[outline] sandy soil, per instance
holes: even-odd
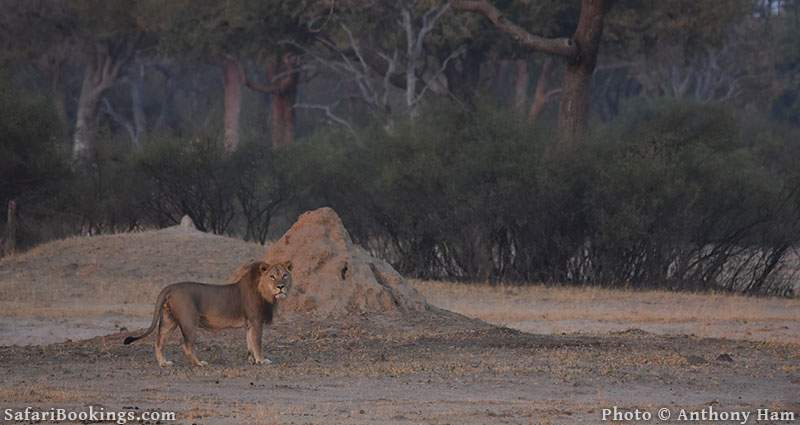
[[[178,412],[181,423],[235,424],[240,423],[398,423],[472,424],[493,423],[600,423],[601,409],[614,405],[629,409],[700,408],[711,405],[720,409],[761,408],[800,410],[800,352],[796,345],[662,336],[632,332],[601,337],[533,335],[441,314],[438,320],[389,322],[384,318],[362,318],[344,327],[337,324],[308,325],[295,320],[278,324],[269,331],[265,344],[273,366],[247,366],[242,332],[229,331],[204,337],[199,354],[211,364],[203,369],[189,368],[175,343],[167,353],[177,364],[171,369],[159,369],[154,363],[150,341],[128,347],[120,345],[123,334],[41,347],[0,347],[0,374],[5,377],[0,393],[4,406],[79,407],[90,405],[116,409],[158,409]]]
[[[201,334],[198,355],[210,363],[209,368],[189,368],[175,339],[166,351],[176,366],[160,370],[154,361],[151,337],[126,347],[120,343],[125,335],[148,324],[152,301],[160,286],[186,272],[197,280],[216,281],[228,275],[245,255],[262,253],[264,248],[209,236],[171,235],[143,235],[138,268],[96,241],[72,240],[0,264],[0,408],[60,407],[84,410],[90,405],[111,410],[158,410],[178,412],[178,423],[219,424],[382,424],[598,424],[604,408],[641,409],[655,413],[659,408],[732,410],[785,409],[800,415],[800,300],[738,297],[712,294],[680,294],[534,286],[522,288],[417,281],[414,286],[434,304],[484,321],[437,309],[416,317],[361,316],[330,323],[312,323],[302,316],[284,316],[265,332],[265,351],[275,364],[257,367],[247,364],[243,330]],[[44,254],[57,258],[47,269],[34,273],[24,269]],[[181,250],[190,251],[192,260],[181,260]],[[65,251],[75,258],[61,259],[57,251]],[[166,247],[151,243],[153,237]]]

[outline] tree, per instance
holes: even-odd
[[[80,165],[87,165],[92,163],[96,154],[97,133],[99,117],[99,109],[102,97],[120,78],[124,68],[133,58],[138,39],[134,37],[124,37],[119,40],[88,41],[85,47],[85,70],[78,103],[72,153],[73,161]]]
[[[5,0],[3,4],[3,12],[0,16],[0,64],[32,64],[46,79],[49,86],[46,90],[54,106],[61,129],[65,132],[65,140],[69,137],[67,133],[69,128],[66,101],[66,71],[77,52],[76,40],[71,36],[74,17],[66,1],[55,1]]]
[[[284,49],[279,49],[266,61],[264,74],[269,84],[262,84],[248,78],[246,72],[242,69],[240,73],[248,88],[271,96],[270,128],[272,147],[279,147],[292,144],[294,140],[295,128],[295,115],[294,110],[298,87],[300,80],[300,72],[298,56],[295,52]]]
[[[486,0],[457,0],[453,2],[454,9],[481,14],[491,21],[498,29],[509,35],[522,46],[528,49],[561,57],[566,60],[566,69],[563,79],[558,124],[560,144],[570,148],[585,139],[588,126],[592,75],[596,66],[605,17],[614,0],[581,0],[581,7],[576,30],[570,38],[549,38],[535,35],[507,19],[502,12]]]
[[[392,128],[395,112],[400,110],[413,120],[423,99],[429,94],[450,95],[447,79],[450,65],[464,55],[465,49],[458,37],[448,37],[443,31],[443,23],[450,9],[450,3],[436,0],[420,1],[405,1],[368,3],[351,1],[341,5],[326,25],[314,36],[317,44],[301,49],[321,70],[330,72],[340,83],[336,85],[335,101],[331,104],[305,105],[324,111],[329,119],[352,130],[350,123],[336,114],[334,108],[345,101],[366,104],[367,111],[386,128]],[[397,103],[393,100],[399,94]]]
[[[309,33],[309,23],[327,5],[307,0],[300,1],[278,0],[272,1],[250,0],[237,0],[222,2],[207,0],[178,0],[167,2],[148,0],[141,8],[140,25],[154,29],[162,38],[162,50],[170,54],[217,64],[222,71],[222,81],[224,88],[224,143],[227,151],[234,151],[239,143],[242,85],[269,94],[272,102],[270,119],[273,146],[291,143],[294,137],[294,102],[299,82],[297,57],[288,45],[292,43],[302,44]],[[245,64],[253,57],[263,72],[266,83],[248,77]]]
[[[68,3],[75,22],[71,35],[76,39],[80,48],[80,55],[84,70],[76,115],[72,154],[73,161],[78,168],[92,165],[96,158],[96,148],[100,106],[104,95],[109,89],[120,81],[137,52],[143,45],[145,38],[136,24],[135,8],[126,6],[125,2],[97,0],[70,0]]]

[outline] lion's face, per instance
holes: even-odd
[[[292,263],[288,260],[287,262],[271,265],[264,263],[260,264],[260,271],[261,273],[258,286],[262,296],[269,301],[273,302],[278,299],[282,299],[286,297],[291,286],[292,282],[291,269],[292,271]]]

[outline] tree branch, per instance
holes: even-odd
[[[303,103],[297,103],[292,107],[296,108],[315,109],[324,111],[326,115],[330,120],[339,124],[343,126],[355,136],[357,136],[356,132],[349,122],[333,113],[332,108],[339,102],[337,102],[332,105],[311,104]]]
[[[568,38],[547,38],[535,35],[530,33],[521,27],[506,19],[504,15],[499,10],[486,0],[454,0],[451,5],[455,10],[466,11],[483,15],[488,19],[499,29],[509,35],[524,47],[537,51],[564,57],[568,59],[575,59],[579,53],[578,48],[572,39]]]

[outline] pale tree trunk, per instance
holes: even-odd
[[[513,106],[515,111],[522,113],[525,109],[527,102],[527,93],[529,82],[529,72],[528,61],[524,59],[519,59],[514,62],[515,77],[514,78],[514,102]]]
[[[422,52],[417,49],[418,44],[415,38],[416,34],[413,27],[413,23],[409,7],[402,7],[402,16],[406,39],[406,81],[405,100],[409,115],[412,120],[417,116],[417,75],[418,63]],[[421,42],[419,46],[421,49]]]
[[[73,139],[73,146],[72,155],[74,166],[81,167],[93,165],[96,155],[96,143],[100,101],[105,92],[116,83],[119,78],[122,68],[131,58],[136,41],[127,41],[121,46],[117,46],[114,50],[106,43],[96,43],[93,47],[85,68],[76,117],[76,124]]]
[[[605,16],[614,0],[581,0],[581,8],[577,29],[571,38],[547,38],[535,35],[510,21],[495,7],[486,0],[453,0],[454,9],[478,13],[489,19],[497,28],[513,37],[516,42],[528,49],[563,57],[567,63],[562,85],[562,93],[558,119],[559,141],[561,146],[571,149],[586,138],[588,126],[592,75],[596,65]]]
[[[402,23],[406,38],[406,76],[405,99],[409,115],[412,120],[417,116],[419,103],[422,93],[417,94],[419,80],[418,75],[423,70],[425,56],[424,41],[427,36],[434,28],[437,21],[450,9],[450,4],[446,3],[440,7],[432,7],[422,16],[419,29],[415,30],[414,20],[412,16],[412,3],[404,3],[401,7]],[[433,82],[428,81],[428,87]]]
[[[224,148],[226,152],[232,152],[236,150],[239,144],[241,102],[242,98],[242,76],[239,70],[239,62],[231,58],[227,58],[224,63],[224,76],[223,80],[224,86]]]
[[[130,92],[131,96],[131,104],[133,119],[134,136],[132,140],[134,150],[141,150],[141,140],[146,132],[147,124],[144,109],[144,88],[145,66],[141,61],[137,61],[131,76]]]
[[[94,162],[97,133],[99,118],[98,114],[100,99],[106,88],[102,88],[94,82],[93,72],[87,70],[84,77],[78,102],[78,107],[76,113],[76,121],[73,141],[72,160],[77,165],[87,165]]]

